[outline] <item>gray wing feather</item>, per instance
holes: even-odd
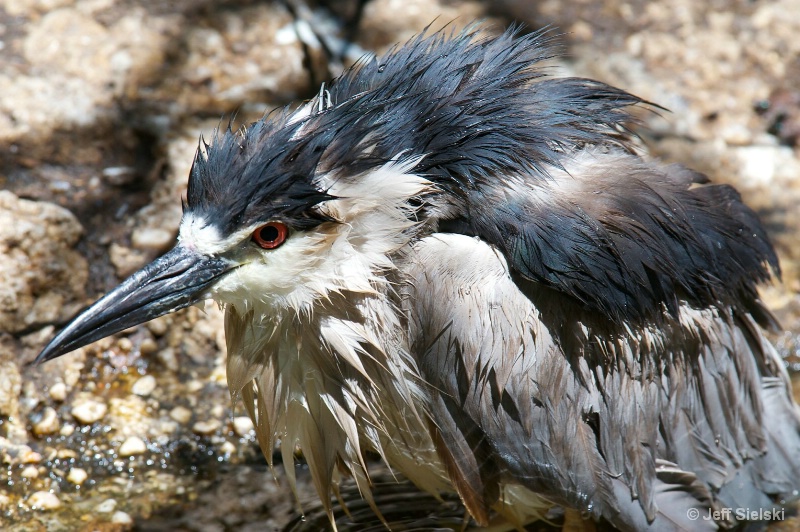
[[[475,479],[470,497],[483,497],[485,508],[497,502],[499,483],[517,483],[571,508],[579,508],[624,529],[684,529],[714,522],[687,522],[687,510],[726,507],[767,507],[800,485],[800,416],[789,398],[786,379],[776,354],[763,338],[750,317],[711,309],[701,311],[682,308],[678,320],[666,317],[659,330],[642,327],[625,330],[548,289],[512,276],[502,254],[480,240],[459,235],[435,234],[418,242],[408,259],[406,309],[411,319],[412,349],[435,402],[429,413],[438,431],[439,452]]]

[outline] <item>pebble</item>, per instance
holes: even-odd
[[[169,416],[175,421],[181,424],[187,424],[191,419],[192,415],[192,411],[185,407],[181,406],[177,406],[170,411]]]
[[[764,186],[768,185],[772,182],[776,172],[777,148],[770,146],[749,146],[747,147],[738,148],[737,153],[740,160],[740,175],[747,181],[749,186],[754,186],[759,185]]]
[[[44,435],[53,434],[59,431],[60,427],[57,412],[51,407],[46,407],[43,412],[40,420],[33,425],[33,432],[38,435]]]
[[[163,229],[151,228],[141,228],[133,231],[131,239],[133,247],[142,250],[153,250],[158,251],[164,249],[174,242],[175,236],[172,232]]]
[[[98,505],[95,509],[97,513],[111,513],[116,509],[117,501],[113,499],[106,499]]]
[[[125,440],[120,447],[118,453],[120,457],[128,457],[143,454],[147,449],[145,442],[140,437],[132,436]]]
[[[61,427],[59,434],[63,436],[67,437],[73,434],[75,429],[75,428],[74,424],[68,423]]]
[[[146,323],[146,326],[150,332],[154,335],[158,337],[162,336],[168,332],[172,317],[166,316],[162,316]]]
[[[58,449],[56,457],[61,460],[65,460],[74,459],[78,457],[78,455],[76,451],[69,449]]]
[[[220,428],[221,424],[218,420],[212,419],[213,420],[201,421],[198,422],[193,425],[192,430],[195,434],[202,435],[210,435],[216,432]]]
[[[105,416],[107,409],[106,404],[90,399],[85,399],[73,404],[71,411],[72,416],[78,421],[84,424],[90,424],[98,421]]]
[[[156,380],[152,375],[147,375],[140,378],[133,384],[132,388],[132,392],[136,395],[145,397],[150,395],[154,391],[156,387]]]
[[[168,347],[158,352],[157,357],[160,362],[168,369],[173,372],[177,372],[180,366],[174,349]]]
[[[145,338],[140,345],[140,353],[143,355],[151,355],[158,351],[158,344],[151,338]]]
[[[38,468],[32,465],[29,465],[22,470],[20,474],[22,478],[31,479],[38,478],[39,474]]]
[[[220,452],[224,455],[231,455],[236,452],[236,446],[231,443],[232,442],[226,441],[220,446]]]
[[[42,461],[42,456],[38,453],[25,446],[20,452],[18,456],[18,462],[24,464],[38,463]]]
[[[61,506],[61,502],[55,494],[44,491],[39,491],[33,493],[28,499],[28,503],[32,508],[42,510],[53,510],[58,508]]]
[[[199,380],[195,379],[194,380],[188,381],[185,388],[188,393],[194,393],[198,392],[203,389],[204,383]]]
[[[49,390],[49,397],[55,401],[62,402],[66,399],[67,395],[67,385],[63,382],[57,382],[51,386]]]
[[[133,520],[131,516],[127,513],[122,511],[116,511],[111,518],[111,522],[116,524],[129,525],[133,524]]]
[[[76,485],[81,485],[85,482],[88,477],[88,473],[84,469],[80,468],[72,468],[69,472],[67,476],[67,480],[72,483]]]
[[[122,352],[127,353],[131,352],[133,348],[133,342],[128,338],[120,338],[117,342],[117,346]]]
[[[233,428],[236,435],[240,437],[244,437],[249,435],[254,428],[253,422],[249,417],[245,416],[238,416],[233,419]]]

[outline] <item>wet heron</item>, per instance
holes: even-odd
[[[225,307],[229,390],[248,410],[267,458],[279,439],[291,483],[294,447],[303,449],[318,496],[328,502],[342,473],[353,477],[363,496],[370,501],[370,478],[364,454],[373,451],[425,491],[456,492],[476,522],[484,526],[496,518],[522,524],[555,506],[629,530],[710,529],[731,524],[731,513],[716,513],[717,521],[692,518],[725,508],[770,509],[795,495],[800,484],[800,418],[781,359],[761,331],[775,322],[757,297],[756,285],[778,270],[777,257],[758,218],[729,186],[711,184],[703,174],[643,159],[633,147],[630,108],[644,102],[629,93],[589,79],[548,77],[541,64],[555,54],[550,33],[509,31],[497,37],[481,37],[476,26],[466,31],[423,35],[379,58],[363,59],[302,106],[273,113],[237,132],[228,127],[200,145],[191,172],[177,247],[138,272],[77,317],[44,350],[37,360],[46,361],[106,336],[210,297]]]

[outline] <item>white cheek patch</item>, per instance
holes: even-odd
[[[180,226],[178,239],[181,244],[191,250],[207,255],[218,255],[230,249],[249,235],[255,228],[249,227],[236,232],[224,239],[214,225],[210,224],[203,218],[187,212],[182,219]]]

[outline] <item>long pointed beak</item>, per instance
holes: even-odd
[[[133,274],[115,289],[84,310],[47,345],[34,362],[38,364],[63,355],[107,336],[191,305],[206,298],[208,289],[220,277],[238,265],[228,259],[202,255],[180,245]]]

